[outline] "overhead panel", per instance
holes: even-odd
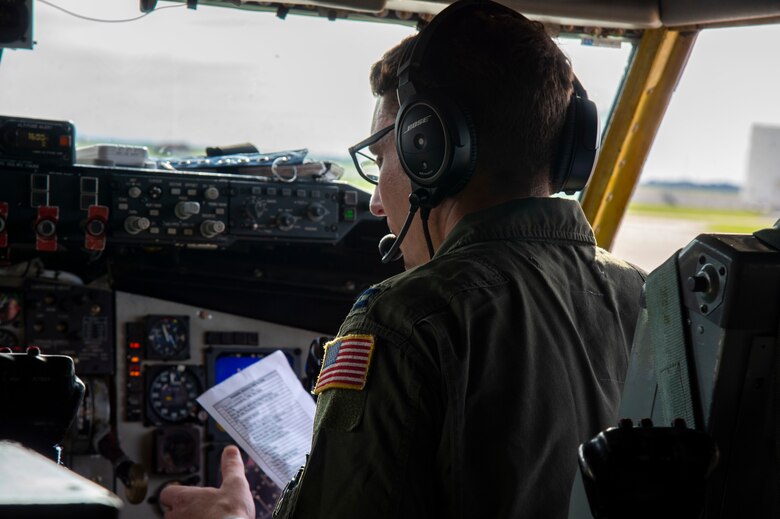
[[[639,0],[628,2],[616,2],[612,0],[595,0],[586,2],[575,0],[557,0],[541,2],[537,0],[504,0],[500,2],[531,18],[562,25],[587,26],[601,26],[615,28],[635,28],[642,29],[657,28],[662,25],[661,14],[656,0]]]
[[[746,22],[759,23],[763,20],[775,18],[780,19],[780,1],[776,0],[709,0],[705,2],[698,0],[659,0],[663,24],[668,27],[692,25],[719,25],[730,22]]]

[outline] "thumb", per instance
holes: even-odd
[[[245,479],[245,473],[244,464],[239,449],[233,445],[228,445],[223,451],[221,459],[221,468],[223,484],[226,480],[231,480],[235,478]]]

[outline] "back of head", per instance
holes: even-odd
[[[472,9],[441,27],[425,49],[417,82],[432,90],[445,91],[472,120],[476,137],[477,151],[476,171],[478,175],[489,175],[493,188],[520,193],[534,192],[539,184],[550,184],[549,173],[553,163],[572,90],[572,71],[567,59],[540,23],[531,21],[517,13],[504,13],[500,10]],[[370,79],[374,95],[394,95],[398,85],[398,67],[407,49],[415,43],[417,36],[412,36],[390,50],[372,67]]]

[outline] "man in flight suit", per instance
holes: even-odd
[[[541,25],[495,4],[484,2],[450,16],[425,43],[415,83],[418,93],[445,92],[447,105],[464,111],[473,150],[464,173],[441,189],[418,189],[425,175],[411,176],[395,140],[409,132],[423,148],[431,134],[415,134],[429,120],[422,116],[398,130],[399,90],[407,78],[399,72],[421,35],[406,39],[371,68],[371,84],[377,101],[369,149],[379,168],[371,202],[371,212],[386,219],[403,256],[406,271],[366,290],[357,300],[326,353],[315,391],[318,399],[311,450],[305,466],[285,490],[274,516],[285,518],[453,518],[566,517],[579,444],[615,421],[645,274],[598,247],[578,202],[549,196],[561,187],[553,173],[575,80],[569,62]],[[160,497],[174,518],[207,510],[206,504],[223,503],[209,514],[253,515],[235,448],[224,452],[223,474],[226,482],[221,489],[171,488]]]

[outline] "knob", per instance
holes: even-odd
[[[687,281],[689,290],[696,293],[700,293],[704,299],[710,302],[714,301],[720,290],[721,283],[719,277],[717,269],[714,265],[707,263],[695,275],[688,278]]]
[[[221,221],[217,220],[206,220],[201,223],[200,229],[201,235],[207,238],[212,238],[224,232],[226,228],[225,223]]]
[[[163,192],[161,187],[157,186],[158,185],[154,185],[149,188],[149,196],[153,199],[159,199],[162,195]]]
[[[687,279],[687,284],[689,291],[694,292],[706,292],[709,290],[710,284],[709,278],[706,275],[698,274]]]
[[[282,212],[277,216],[276,221],[277,225],[280,230],[287,231],[293,228],[296,220],[294,216],[287,212]]]
[[[53,220],[47,219],[42,219],[37,223],[36,228],[36,232],[39,236],[47,238],[54,236],[56,233],[56,224]]]
[[[327,212],[326,208],[322,204],[314,203],[309,206],[307,210],[307,214],[310,220],[317,222],[323,219]]]
[[[101,236],[105,233],[106,227],[105,223],[102,219],[98,218],[94,218],[87,222],[86,229],[87,233],[93,236]]]
[[[148,218],[144,217],[134,216],[130,216],[125,219],[124,226],[127,233],[134,235],[146,230],[150,227],[151,223]]]
[[[131,186],[128,191],[128,195],[132,198],[137,198],[142,194],[142,190],[137,186]]]
[[[219,198],[220,194],[219,190],[215,187],[211,186],[213,187],[209,187],[205,190],[204,195],[208,200],[215,200]]]
[[[249,201],[248,205],[247,212],[250,217],[258,218],[262,217],[266,210],[266,202],[263,200],[254,198]]]
[[[198,202],[188,201],[181,201],[176,204],[175,211],[176,216],[181,219],[186,219],[194,215],[199,214],[200,210],[200,205]]]

